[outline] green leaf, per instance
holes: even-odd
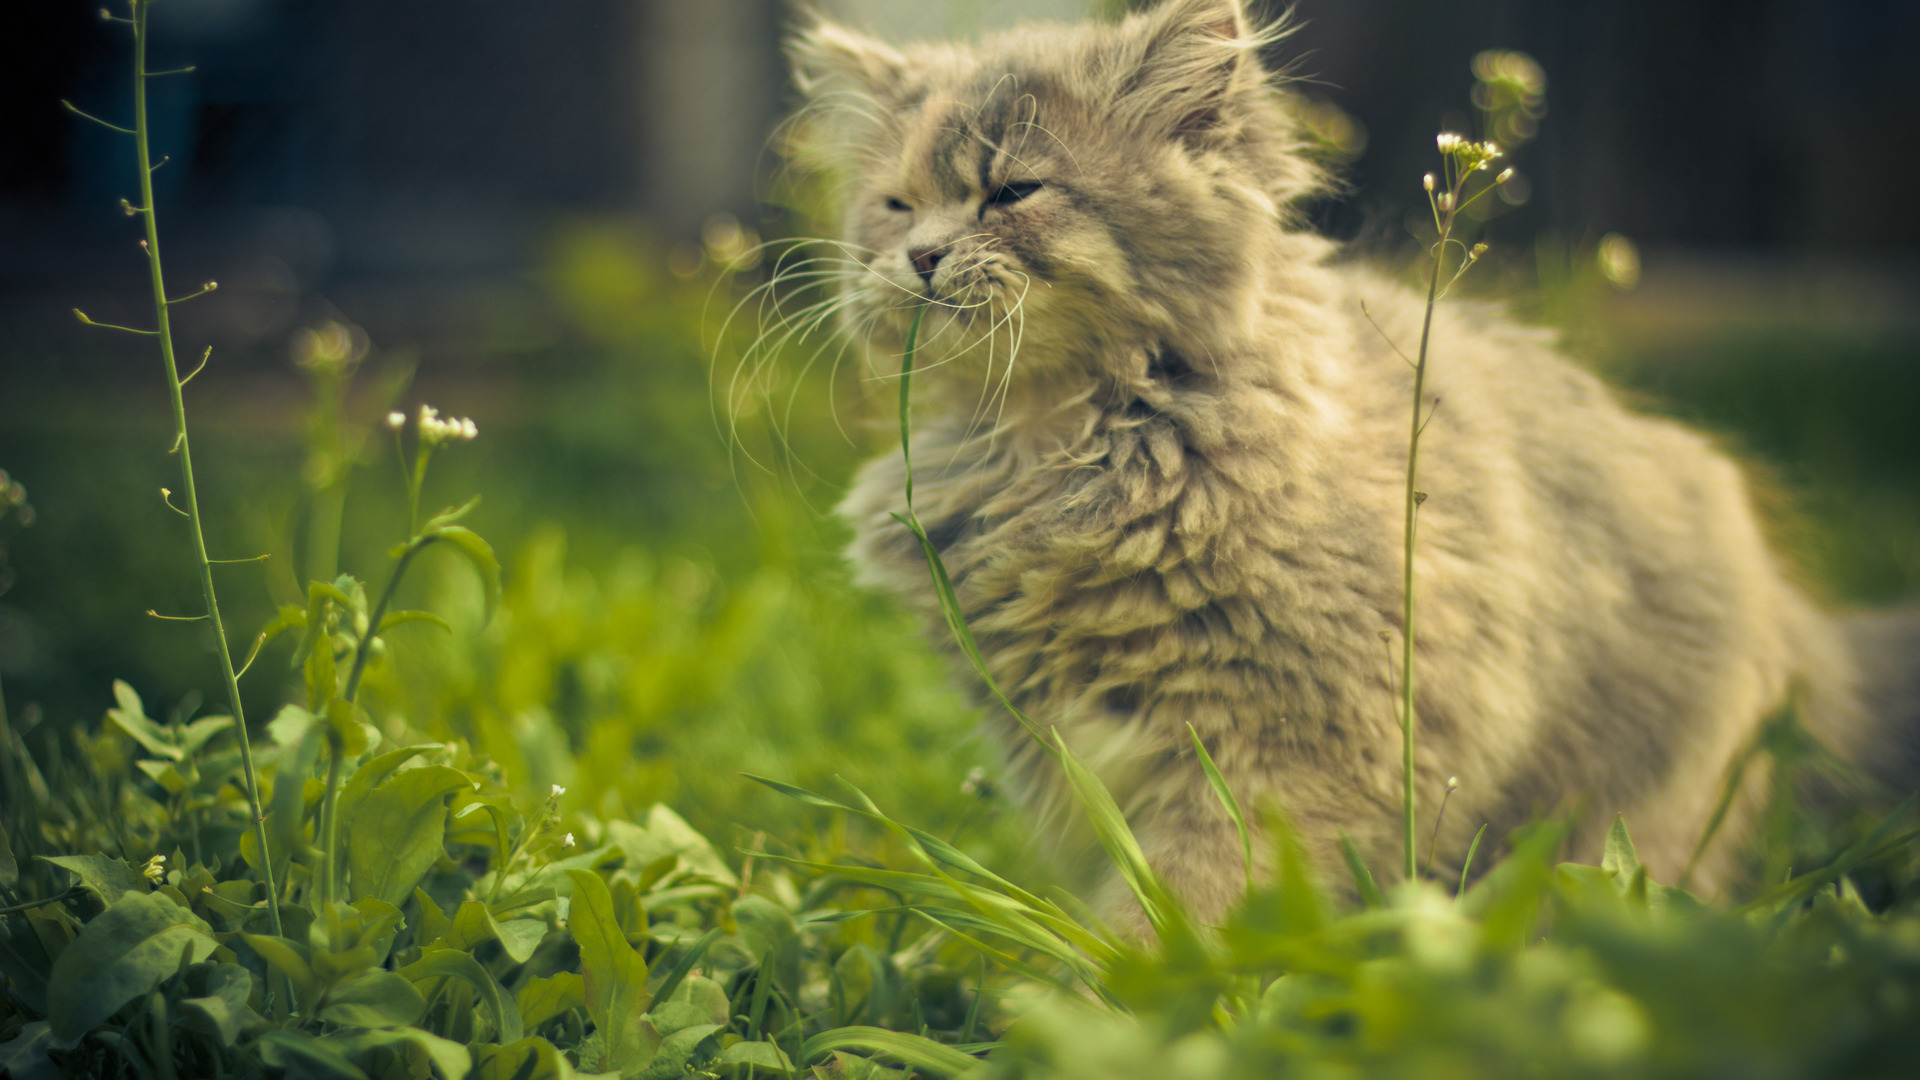
[[[235,964],[214,965],[201,979],[200,995],[183,999],[178,1004],[182,1022],[191,1029],[215,1039],[223,1046],[232,1047],[243,1032],[266,1021],[249,1007],[254,978],[247,969]]]
[[[427,1003],[411,980],[395,973],[377,969],[365,972],[330,991],[318,1014],[318,1019],[340,1025],[355,1027],[396,1027],[416,1024],[425,1013]]]
[[[419,960],[398,970],[398,974],[415,983],[431,978],[459,978],[473,986],[487,1007],[493,1019],[497,1038],[502,1042],[516,1042],[525,1035],[520,1011],[514,998],[504,993],[498,982],[469,953],[447,950],[427,953]]]
[[[296,1030],[271,1029],[261,1033],[255,1045],[264,1063],[300,1080],[368,1080],[367,1074],[355,1065],[344,1048]]]
[[[337,1049],[350,1059],[362,1059],[371,1050],[383,1048],[399,1052],[409,1075],[420,1075],[414,1070],[428,1064],[442,1080],[465,1080],[471,1070],[471,1057],[466,1046],[434,1035],[418,1028],[405,1028],[397,1030],[365,1030],[332,1034],[322,1037],[321,1044]]]
[[[656,998],[668,998],[674,995],[678,986],[722,932],[718,926],[710,929],[688,949],[684,951],[680,957],[666,974],[654,992]]]
[[[68,1048],[131,1000],[150,991],[181,968],[183,954],[190,963],[205,959],[218,946],[206,923],[162,893],[126,897],[88,923],[53,963],[48,989],[48,1018],[56,1041]]]
[[[471,1080],[571,1080],[576,1075],[556,1047],[544,1038],[533,1036],[502,1046],[493,1047],[475,1046],[473,1052],[476,1066]]]
[[[0,826],[0,888],[12,889],[17,885],[19,870],[17,861],[12,849],[7,829]]]
[[[586,1006],[585,981],[579,974],[563,971],[548,977],[536,977],[528,980],[516,993],[516,1000],[525,1028],[533,1028],[571,1009]]]
[[[46,1053],[53,1045],[53,1038],[48,1021],[42,1020],[25,1024],[15,1038],[0,1045],[0,1074],[12,1080],[59,1080],[62,1074]]]
[[[241,940],[258,954],[270,969],[283,975],[291,986],[299,1009],[303,1013],[310,1011],[317,999],[322,988],[309,962],[309,948],[303,944],[290,939],[268,935],[242,933]]]
[[[726,1025],[730,1015],[728,995],[716,982],[699,976],[688,976],[673,990],[670,997],[656,1000],[647,1015],[656,1030],[663,1035],[669,1035],[684,1029],[704,1024]]]
[[[109,709],[106,715],[112,722],[149,752],[172,761],[181,761],[186,754],[171,730],[147,717],[140,698],[130,685],[121,680],[115,680],[112,689],[119,707]]]
[[[1607,834],[1601,866],[1615,876],[1617,885],[1624,891],[1637,872],[1641,871],[1641,865],[1625,824],[1624,815],[1617,815]]]
[[[437,529],[454,524],[468,516],[481,502],[481,496],[477,494],[460,506],[443,511],[429,519],[422,528],[422,533],[430,533]]]
[[[509,958],[516,963],[523,963],[530,959],[549,931],[548,925],[543,919],[521,918],[495,920],[489,915],[496,937]]]
[[[446,766],[430,765],[401,772],[371,792],[355,807],[346,828],[350,894],[355,899],[371,895],[396,905],[404,902],[444,850],[447,815],[446,799],[454,792],[474,784],[468,774]]]
[[[1343,859],[1355,883],[1356,889],[1365,907],[1373,911],[1384,907],[1384,900],[1375,879],[1351,837],[1342,832],[1340,836],[1340,846]]]
[[[123,860],[102,855],[90,854],[67,856],[39,856],[41,860],[63,868],[74,875],[75,885],[93,891],[108,908],[119,902],[126,893],[145,895],[152,891],[150,883],[141,872]]]
[[[792,915],[787,909],[764,897],[749,894],[733,904],[733,915],[748,953],[763,960],[775,986],[792,1000],[797,1000],[801,987],[801,945],[797,928]]]
[[[1247,887],[1251,889],[1253,877],[1253,865],[1251,835],[1240,806],[1192,724],[1188,722],[1187,726],[1195,751],[1204,772],[1218,799],[1236,828],[1243,850],[1243,861]]]
[[[200,718],[177,729],[179,733],[181,746],[185,756],[192,757],[214,737],[233,726],[233,717],[225,715],[213,715]]]
[[[1055,756],[1060,763],[1103,848],[1142,908],[1150,924],[1163,936],[1176,916],[1169,896],[1149,864],[1128,823],[1106,786],[1071,752],[1057,729],[1053,733]]]
[[[383,634],[394,627],[411,623],[429,623],[451,633],[453,628],[444,618],[432,612],[421,610],[401,610],[388,613],[382,619],[376,633]]]
[[[773,1043],[761,1041],[743,1041],[727,1047],[719,1054],[719,1062],[730,1065],[751,1066],[756,1073],[791,1074],[794,1070],[791,1060]]]
[[[422,532],[426,540],[438,540],[450,543],[472,563],[482,582],[485,592],[485,619],[490,620],[499,600],[501,589],[501,572],[498,560],[489,544],[477,534],[462,526],[445,525]]]
[[[623,877],[631,874],[637,885],[645,869],[668,856],[677,856],[680,869],[711,879],[731,888],[739,885],[736,876],[708,840],[669,807],[656,803],[649,810],[644,826],[618,819],[607,822],[607,839],[619,846],[626,857],[628,870],[622,872]]]
[[[650,1060],[656,1044],[642,1028],[641,1018],[648,1005],[646,961],[626,941],[614,911],[610,892],[604,881],[592,871],[576,869],[568,872],[573,884],[568,923],[569,932],[579,947],[586,994],[586,1007],[597,1028],[603,1033],[603,1060],[593,1066],[626,1073]]]
[[[718,1036],[725,1029],[722,1024],[703,1024],[679,1030],[663,1038],[646,1067],[638,1072],[638,1080],[682,1080],[694,1070],[719,1055]]]
[[[981,1064],[981,1060],[948,1046],[917,1035],[870,1027],[859,1026],[829,1030],[807,1040],[802,1049],[802,1062],[811,1061],[833,1050],[853,1049],[882,1054],[918,1069],[941,1076],[957,1076]]]

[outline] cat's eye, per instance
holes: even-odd
[[[912,207],[904,201],[898,198],[888,198],[886,204],[889,210],[900,212],[910,212]]]
[[[1043,185],[1038,181],[1011,181],[998,187],[985,203],[989,206],[1002,206],[1021,201],[1038,191]]]

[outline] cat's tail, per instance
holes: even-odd
[[[1859,711],[1848,755],[1857,767],[1901,797],[1920,789],[1920,607],[1889,612],[1854,614],[1841,622],[1857,671],[1856,691]]]

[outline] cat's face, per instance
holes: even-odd
[[[798,80],[812,102],[802,120],[801,151],[842,178],[844,253],[858,268],[845,276],[846,324],[858,337],[896,349],[915,307],[929,303],[921,334],[923,362],[1012,378],[1017,367],[1084,365],[1175,337],[1197,322],[1232,317],[1259,273],[1261,249],[1290,201],[1313,189],[1318,175],[1295,151],[1292,122],[1253,55],[1254,41],[1232,0],[1177,0],[1115,25],[1023,27],[973,45],[920,45],[898,50],[829,23],[816,24],[792,42]]]

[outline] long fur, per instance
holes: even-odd
[[[1256,49],[1276,31],[1252,29],[1232,0],[1172,0],[1117,24],[1028,26],[972,44],[889,46],[823,20],[798,31],[789,47],[808,106],[793,141],[796,157],[843,180],[845,319],[879,373],[895,370],[910,309],[930,295],[916,399],[916,501],[995,677],[1034,718],[1059,728],[1116,790],[1153,865],[1208,919],[1239,894],[1239,846],[1188,745],[1190,722],[1244,802],[1279,801],[1327,864],[1343,831],[1377,868],[1398,856],[1399,746],[1383,631],[1399,632],[1401,500],[1412,372],[1387,339],[1417,341],[1423,299],[1388,278],[1330,261],[1333,245],[1299,228],[1293,208],[1326,182],[1302,151],[1291,96],[1261,69]],[[1436,847],[1436,867],[1453,874],[1479,824],[1499,835],[1539,812],[1585,807],[1573,854],[1593,856],[1610,817],[1624,811],[1653,874],[1677,877],[1713,808],[1729,761],[1795,683],[1809,686],[1814,714],[1855,754],[1870,754],[1878,731],[1857,705],[1855,655],[1837,625],[1791,586],[1763,540],[1741,470],[1693,431],[1626,410],[1599,381],[1558,356],[1550,338],[1478,305],[1450,302],[1435,316],[1428,388],[1444,402],[1423,443],[1418,591],[1419,793],[1429,814],[1450,775],[1461,779]],[[889,515],[903,508],[904,469],[893,454],[869,462],[844,504],[858,576],[924,611],[936,640],[945,637],[917,546]],[[999,716],[1012,784],[1054,832],[1068,797],[1049,760]],[[1914,632],[1868,632],[1879,664],[1906,663]],[[1734,865],[1723,842],[1693,877],[1711,890]],[[914,252],[942,255],[929,282],[913,266]],[[1041,184],[1023,199],[995,195],[1014,180]],[[1109,911],[1129,917],[1110,882]]]

